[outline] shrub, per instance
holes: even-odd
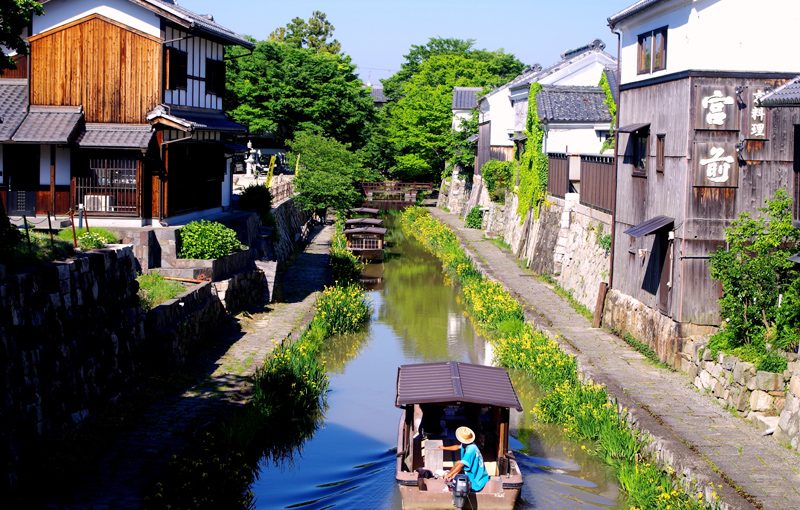
[[[336,285],[347,285],[358,281],[365,266],[363,262],[346,248],[346,239],[343,234],[344,224],[344,218],[339,218],[336,223],[334,235],[331,242],[331,248],[330,252],[331,260],[331,267],[333,280]]]
[[[205,220],[191,222],[179,230],[180,248],[179,257],[187,259],[217,259],[246,248],[239,241],[235,231],[219,223]]]
[[[266,186],[257,184],[252,184],[244,188],[240,196],[238,204],[240,209],[254,212],[258,215],[263,225],[271,225],[275,223],[271,213],[272,203],[271,191]]]
[[[358,331],[369,320],[370,308],[363,291],[358,285],[351,285],[346,287],[327,287],[317,301],[315,320],[328,337],[337,334],[352,333]]]
[[[178,281],[165,280],[163,276],[155,273],[143,274],[136,278],[139,285],[139,293],[140,301],[145,309],[148,310],[157,305],[169,300],[173,299],[187,288]]]
[[[467,228],[478,229],[482,229],[483,211],[478,207],[473,207],[466,216],[465,221],[465,225]]]
[[[105,239],[99,234],[92,231],[88,231],[81,234],[78,238],[78,244],[81,249],[85,251],[86,250],[97,249],[105,247],[106,245]]]
[[[92,227],[89,231],[84,227],[75,229],[75,235],[78,239],[80,243],[81,236],[88,232],[90,232],[101,239],[104,244],[113,244],[119,242],[120,239],[118,235],[106,229]],[[73,244],[73,235],[72,228],[71,227],[60,230],[56,236],[61,240]]]
[[[488,160],[481,168],[481,173],[492,201],[500,203],[504,203],[505,199],[505,192],[510,186],[514,175],[515,163],[512,161]]]

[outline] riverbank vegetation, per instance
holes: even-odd
[[[173,299],[188,288],[178,281],[168,280],[158,273],[141,274],[137,279],[139,286],[139,296],[142,306],[145,310],[149,310],[161,303]]]
[[[448,277],[459,286],[470,317],[482,333],[493,343],[498,364],[527,373],[547,394],[532,411],[541,422],[559,424],[571,438],[581,442],[596,455],[615,469],[621,486],[627,494],[631,508],[677,510],[713,507],[716,502],[704,503],[702,494],[698,493],[696,498],[688,494],[667,471],[658,465],[646,448],[648,440],[641,432],[628,426],[625,418],[626,410],[618,411],[603,386],[581,381],[575,358],[562,350],[557,342],[525,322],[522,307],[500,284],[487,280],[476,268],[462,247],[455,233],[421,208],[408,208],[401,218],[401,225],[406,234],[415,238],[429,251],[439,258]]]
[[[343,233],[345,222],[345,218],[342,216],[337,219],[335,226],[335,231],[332,239],[330,252],[332,277],[335,285],[348,285],[358,281],[365,264],[348,249],[346,245],[346,239]]]

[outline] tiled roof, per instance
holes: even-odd
[[[561,60],[546,68],[537,65],[533,67],[531,71],[527,70],[510,82],[505,85],[512,89],[518,89],[523,87],[527,87],[532,83],[538,81],[547,76],[552,74],[573,63],[593,52],[605,54],[611,61],[617,61],[614,57],[604,51],[605,45],[601,40],[597,39],[588,44],[575,49],[569,50],[561,54]]]
[[[608,84],[614,100],[615,104],[619,104],[619,85],[617,77],[617,74],[615,69],[607,66],[604,71]]]
[[[177,108],[161,104],[148,114],[147,120],[152,123],[157,123],[165,121],[165,123],[174,125],[174,127],[188,131],[200,130],[234,132],[244,133],[248,130],[243,126],[228,119],[222,111],[212,110],[201,110]]]
[[[480,87],[455,87],[453,91],[452,108],[454,110],[470,110],[477,107],[477,94],[484,89]]]
[[[12,136],[22,122],[25,117],[28,103],[28,91],[27,80],[3,79],[0,82],[0,142],[6,141],[10,140]]]
[[[152,137],[153,131],[152,126],[145,124],[121,124],[87,123],[85,127],[85,131],[78,137],[77,142],[78,146],[82,148],[110,148],[133,149],[143,149],[147,147]]]
[[[215,22],[212,16],[199,14],[189,10],[177,4],[176,0],[131,0],[132,2],[165,18],[175,22],[191,30],[195,30],[220,39],[229,43],[251,48],[255,46],[252,42]],[[40,3],[45,4],[52,0],[40,0]]]
[[[610,122],[611,118],[605,102],[605,92],[599,87],[559,86],[543,86],[541,91],[536,97],[538,111],[540,119],[545,122],[578,122],[593,123]]]
[[[78,132],[83,120],[83,111],[81,106],[31,106],[28,114],[14,134],[11,139],[15,142],[38,143],[69,143]]]
[[[388,98],[385,95],[383,86],[372,86],[370,92],[372,98],[374,103],[384,103],[388,102]]]
[[[800,76],[799,76],[763,96],[759,102],[763,106],[771,107],[788,106],[800,106]]]
[[[664,0],[639,0],[638,2],[609,17],[608,22],[609,26],[613,27],[621,21],[635,15]]]

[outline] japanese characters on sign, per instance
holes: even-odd
[[[694,144],[694,156],[693,160],[695,177],[694,186],[699,187],[738,187],[738,159],[734,143],[720,142],[699,142]]]
[[[751,87],[746,88],[746,98],[747,108],[745,111],[745,124],[742,134],[746,139],[763,140],[768,138],[767,126],[768,124],[768,110],[764,107],[758,105],[758,100],[765,95],[765,87]]]
[[[696,101],[695,129],[704,130],[739,130],[739,107],[734,87],[728,86],[698,86]]]

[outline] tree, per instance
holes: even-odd
[[[299,17],[295,17],[285,27],[281,27],[270,33],[269,40],[286,43],[299,48],[306,48],[321,52],[336,54],[341,52],[341,45],[338,40],[332,39],[335,28],[327,19],[327,15],[320,11],[314,11],[311,17],[306,21]]]
[[[479,115],[477,109],[471,112],[470,116],[461,120],[458,129],[452,130],[451,135],[451,148],[450,152],[451,156],[448,162],[451,167],[458,166],[463,174],[472,174],[474,170],[475,154],[475,142],[469,139],[478,134],[478,125]]]
[[[414,63],[407,64],[409,68],[416,67],[416,72],[402,85],[398,100],[387,105],[389,119],[388,126],[388,138],[396,152],[394,176],[406,180],[438,180],[447,163],[455,158],[455,152],[462,148],[454,142],[452,130],[452,93],[455,86],[477,86],[482,87],[499,85],[510,79],[506,74],[498,74],[498,69],[506,69],[508,57],[503,53],[469,50],[466,54],[446,53],[427,56],[418,66]],[[451,40],[446,47],[460,47]],[[522,64],[517,61],[516,72],[522,69]],[[471,42],[467,41],[461,47],[471,47]],[[498,59],[486,58],[487,55],[495,55]]]
[[[42,14],[43,8],[41,4],[34,0],[5,0],[0,5],[0,48],[6,49],[0,53],[0,70],[16,68],[13,60],[5,54],[7,50],[15,51],[19,54],[27,54],[28,50],[26,42],[21,35],[33,16]]]
[[[367,136],[367,126],[376,112],[369,94],[356,74],[349,56],[315,51],[272,41],[258,42],[251,55],[241,48],[230,49],[231,58],[227,61],[227,107],[235,120],[247,126],[251,132],[269,132],[276,135],[280,144],[290,139],[299,131],[312,131],[358,148],[364,144]]]
[[[357,155],[351,151],[349,146],[331,138],[308,132],[299,132],[289,144],[290,150],[289,159],[296,161],[300,157],[300,170],[295,179],[296,202],[306,211],[323,211],[328,208],[343,210],[353,207],[361,197],[356,187],[357,182],[376,180],[379,176],[362,166]]]

